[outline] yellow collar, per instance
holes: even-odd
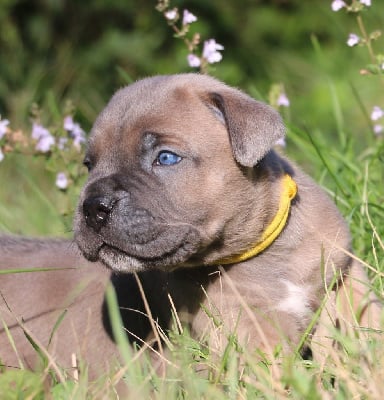
[[[262,235],[260,240],[252,248],[241,254],[227,257],[214,262],[214,265],[221,265],[238,263],[249,259],[257,255],[271,245],[272,243],[282,231],[286,223],[289,213],[292,199],[297,195],[297,185],[290,175],[285,174],[282,180],[282,192],[278,210],[275,216]]]

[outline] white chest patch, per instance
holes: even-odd
[[[294,284],[292,282],[284,280],[283,282],[287,289],[287,296],[283,300],[279,302],[276,308],[277,310],[282,311],[302,317],[307,317],[311,312],[309,301],[308,288]]]

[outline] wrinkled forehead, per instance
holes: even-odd
[[[214,135],[211,130],[217,128],[217,136],[222,136],[223,124],[208,108],[204,99],[204,95],[215,88],[216,81],[207,77],[182,75],[180,76],[162,76],[144,79],[118,91],[113,97],[97,119],[91,133],[88,145],[88,153],[98,154],[100,155],[105,153],[104,149],[109,149],[108,153],[118,154],[123,152],[132,154],[141,146],[143,139],[147,133],[154,133],[163,138],[177,138],[181,141],[186,137],[193,135],[197,146],[200,139],[210,131],[210,136]]]
[[[135,131],[149,131],[153,129],[159,130],[171,124],[182,126],[183,124],[202,123],[210,113],[204,103],[204,93],[210,89],[214,90],[218,84],[210,78],[206,77],[181,75],[182,76],[161,76],[144,79],[118,91],[112,98],[105,109],[101,113],[97,119],[91,133],[90,143],[94,143],[117,135]]]
[[[138,120],[143,117],[148,117],[158,109],[161,104],[165,104],[170,96],[166,92],[161,84],[154,83],[145,85],[141,81],[120,90],[114,95],[105,108],[100,114],[96,120],[91,133],[92,138],[97,140],[97,136],[103,133],[111,127],[115,129]]]

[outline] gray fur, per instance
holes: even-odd
[[[106,310],[102,303],[104,288],[110,279],[116,288],[125,328],[145,341],[152,335],[148,318],[128,309],[145,310],[133,272],[138,272],[153,316],[165,330],[171,322],[170,294],[182,321],[188,324],[195,337],[209,341],[212,351],[223,351],[228,334],[236,330],[241,345],[252,351],[258,348],[268,353],[280,342],[288,352],[298,343],[335,276],[340,276],[357,293],[358,303],[366,298],[365,276],[361,266],[351,258],[348,228],[335,206],[321,188],[292,163],[273,150],[274,142],[285,134],[281,119],[275,110],[210,77],[191,74],[145,78],[118,91],[97,119],[91,133],[86,159],[90,167],[89,178],[81,193],[74,223],[75,240],[87,262],[68,241],[59,241],[0,238],[1,267],[32,266],[75,267],[55,272],[1,275],[0,290],[15,316],[23,317],[31,330],[45,346],[55,319],[68,300],[72,300],[52,352],[59,362],[69,366],[68,348],[89,361],[93,370],[105,367],[118,353],[107,335],[110,331]],[[290,174],[298,185],[298,194],[293,201],[287,225],[272,245],[256,257],[236,265],[215,266],[217,260],[247,250],[257,241],[276,213],[281,193],[281,177]],[[156,160],[157,154],[166,149],[183,157],[179,163],[171,166],[158,166]],[[370,303],[360,321],[370,326],[378,326],[380,308]],[[11,364],[17,362],[3,332],[0,336],[0,358]],[[22,358],[32,364],[33,352],[25,340],[19,349]],[[84,279],[87,283],[80,302],[70,295]],[[20,330],[10,314],[6,320],[22,340]],[[204,309],[223,322],[220,327],[215,326]],[[82,334],[86,315],[90,315],[88,336]],[[51,309],[57,310],[55,317],[46,318]],[[111,276],[100,264],[104,264],[115,273]],[[0,313],[8,313],[4,304]],[[80,346],[83,340],[89,345]]]

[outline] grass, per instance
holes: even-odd
[[[293,355],[283,359],[261,360],[239,349],[233,336],[224,352],[219,359],[214,358],[204,346],[191,338],[187,331],[179,332],[172,331],[168,357],[171,363],[164,376],[158,376],[148,361],[142,359],[140,350],[130,349],[126,366],[112,376],[102,376],[95,382],[88,382],[86,371],[76,380],[68,377],[55,380],[49,371],[32,372],[22,369],[18,371],[10,370],[0,374],[0,398],[5,399],[90,399],[100,398],[107,399],[118,399],[112,383],[122,376],[128,389],[127,398],[176,399],[287,399],[354,399],[381,399],[384,374],[382,366],[384,359],[384,347],[382,341],[371,340],[365,341],[331,332],[339,346],[330,351],[326,361],[322,364]],[[198,365],[200,373],[195,370]]]

